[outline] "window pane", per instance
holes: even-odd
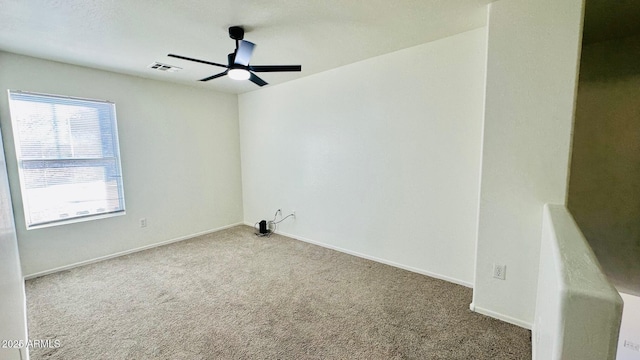
[[[124,211],[124,201],[120,168],[114,105],[110,103],[61,97],[10,91],[11,112],[20,176],[25,215],[28,226],[32,226]]]

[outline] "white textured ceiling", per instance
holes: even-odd
[[[228,36],[227,27],[234,25],[245,26],[245,39],[257,44],[251,63],[258,65],[281,64],[302,64],[302,73],[261,73],[261,77],[272,85],[477,28],[486,24],[486,6],[491,0],[202,0],[0,0],[0,50],[155,79],[185,83],[231,93],[240,93],[257,89],[253,83],[234,81],[226,77],[203,83],[195,80],[220,72],[221,68],[184,61],[165,56],[170,53],[226,64],[226,56],[236,45]],[[146,68],[155,61],[183,67],[179,73],[168,73]]]

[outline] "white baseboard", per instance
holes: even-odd
[[[29,360],[29,353],[28,348],[21,348],[19,349],[20,355],[20,359],[23,360]]]
[[[396,262],[357,252],[309,239],[284,232],[278,231],[275,233],[297,240],[312,244],[333,250],[351,255],[384,264],[399,268],[431,277],[457,284],[470,288],[474,288],[472,284],[464,281],[413,267],[401,264]],[[250,224],[245,221],[245,225],[252,226],[255,224]]]
[[[107,255],[59,267],[52,269],[30,274],[24,276],[24,279],[27,280],[62,271],[68,270],[73,268],[90,264],[118,257],[138,252],[173,243],[193,238],[199,236],[217,232],[223,230],[236,226],[245,224],[242,222],[232,224],[214,229],[207,230],[200,232],[152,244]]]
[[[535,323],[531,330],[532,332],[531,343],[532,341],[532,359],[534,360],[538,358],[538,350],[537,350],[539,342],[540,334],[536,328]]]
[[[23,311],[24,331],[25,331],[24,335],[24,339],[27,340],[29,339],[28,322],[27,312],[26,291],[24,279],[23,277],[22,285],[22,289],[24,302],[23,305]],[[28,347],[24,347],[26,348],[19,348],[19,352],[20,358],[22,360],[29,360],[30,356]]]
[[[470,310],[478,313],[484,315],[506,322],[532,331],[532,324],[518,319],[483,308],[477,306],[476,307],[474,303],[470,303]]]

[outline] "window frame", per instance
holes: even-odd
[[[116,106],[114,102],[106,100],[76,97],[44,93],[7,89],[8,98],[16,163],[18,171],[23,212],[26,230],[30,230],[75,223],[126,215],[125,194],[122,170]],[[111,107],[109,123],[112,129],[112,146],[113,156],[65,158],[66,157],[33,159],[21,157],[21,140],[19,135],[20,129],[16,119],[14,120],[14,109],[12,109],[12,94],[25,95],[50,99],[62,99],[61,103],[49,102],[53,104],[62,104],[63,100],[83,102],[89,104],[96,104],[95,109],[99,110],[99,105],[107,104]],[[26,177],[23,173],[24,169],[43,168],[49,169],[58,168],[69,168],[77,166],[104,168],[107,173],[108,167],[113,168],[117,174],[116,185],[120,207],[118,210],[82,215],[76,214],[72,217],[45,221],[31,224],[29,197],[24,197],[28,190]],[[104,147],[104,140],[101,140],[101,146]],[[100,125],[104,121],[99,118]],[[50,163],[55,166],[45,166]],[[73,184],[80,184],[83,182],[77,182]],[[114,164],[108,164],[109,160]],[[41,104],[46,102],[36,102]]]

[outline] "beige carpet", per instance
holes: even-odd
[[[31,349],[32,359],[390,359],[531,359],[530,331],[471,312],[468,308],[472,294],[471,289],[276,235],[269,238],[256,238],[251,227],[241,226],[220,232],[27,281],[29,339],[59,339],[62,347],[50,349]]]

